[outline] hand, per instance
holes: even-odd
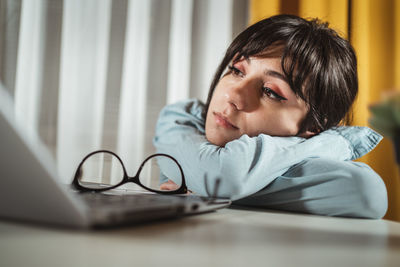
[[[160,185],[160,190],[167,191],[171,191],[176,190],[180,187],[177,184],[170,180],[168,180],[168,181]]]

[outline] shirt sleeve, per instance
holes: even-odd
[[[337,127],[323,132],[309,139],[297,137],[276,137],[263,134],[255,137],[244,135],[238,139],[230,142],[223,147],[216,146],[207,141],[205,136],[204,121],[201,115],[205,105],[196,100],[190,100],[167,106],[161,111],[157,125],[153,143],[159,153],[166,153],[174,157],[181,165],[184,172],[188,189],[200,195],[207,195],[204,176],[207,176],[208,187],[212,191],[218,177],[220,181],[217,196],[230,198],[234,200],[248,196],[260,190],[269,184],[277,177],[283,174],[292,166],[308,158],[313,158],[317,157],[340,160],[352,160],[367,153],[377,145],[382,138],[379,134],[366,127]],[[173,181],[176,175],[172,169],[162,169],[163,174]]]

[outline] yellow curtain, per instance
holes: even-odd
[[[400,0],[251,0],[249,20],[250,24],[275,14],[294,14],[306,18],[316,17],[329,22],[331,27],[338,31],[344,38],[349,38],[356,51],[358,58],[359,94],[353,109],[355,125],[368,126],[368,119],[370,115],[368,111],[368,105],[380,100],[383,92],[390,90],[400,90]],[[367,163],[382,177],[388,189],[389,209],[385,217],[387,219],[400,221],[400,183],[399,168],[395,165],[393,147],[391,141],[385,138],[374,151],[361,158],[360,161]]]

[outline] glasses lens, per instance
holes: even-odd
[[[123,167],[120,161],[112,154],[105,152],[100,152],[90,156],[85,160],[81,166],[80,171],[80,176],[78,177],[78,181],[81,186],[92,189],[101,189],[109,187],[116,185],[121,182],[124,176],[124,172]]]
[[[180,188],[182,184],[183,178],[181,173],[179,167],[175,161],[168,157],[159,155],[152,157],[145,162],[139,176],[140,183],[149,188],[154,190],[163,191],[174,191]],[[160,165],[165,170],[167,170],[170,177],[167,177],[161,173]]]

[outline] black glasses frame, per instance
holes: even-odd
[[[137,171],[135,176],[129,177],[124,164],[120,157],[115,153],[111,151],[107,150],[98,150],[93,152],[92,152],[85,156],[78,166],[73,180],[71,185],[76,189],[82,192],[100,192],[116,188],[126,183],[131,182],[136,184],[149,191],[161,194],[169,195],[170,194],[186,194],[188,191],[186,185],[184,174],[181,166],[176,159],[169,155],[168,154],[160,153],[153,154],[147,157],[141,164]],[[90,157],[98,153],[108,153],[114,156],[118,159],[122,166],[124,174],[122,181],[115,185],[109,187],[92,189],[94,188],[88,188],[81,185],[78,180],[81,174],[81,168],[84,162]],[[181,185],[178,189],[170,191],[157,190],[149,188],[141,183],[139,177],[141,171],[145,163],[152,158],[158,156],[164,156],[169,158],[174,161],[177,165],[180,171],[182,177],[182,181]]]

